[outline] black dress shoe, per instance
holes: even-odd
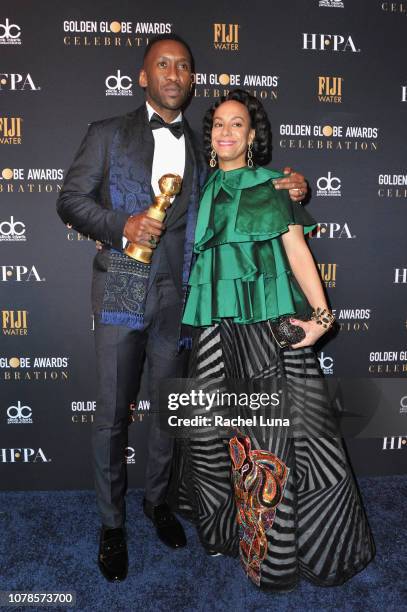
[[[160,540],[166,545],[172,548],[178,548],[183,547],[187,544],[184,530],[181,524],[176,517],[171,511],[169,507],[166,503],[154,506],[144,498],[143,503],[143,509],[146,516],[151,519],[156,529],[157,534]]]
[[[100,542],[98,558],[98,565],[101,572],[108,581],[122,581],[126,578],[128,569],[128,557],[125,533],[124,528],[109,528],[102,526],[100,537]]]

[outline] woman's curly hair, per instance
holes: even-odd
[[[251,122],[251,126],[255,131],[255,137],[253,143],[253,160],[255,164],[262,165],[266,164],[270,161],[271,155],[271,129],[269,120],[263,106],[259,100],[244,90],[240,89],[233,89],[227,95],[222,97],[205,113],[203,121],[203,141],[205,154],[208,160],[211,154],[212,146],[211,134],[214,112],[222,103],[231,100],[235,100],[243,104],[247,108]]]

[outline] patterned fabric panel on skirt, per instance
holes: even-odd
[[[271,416],[269,406],[256,409],[256,425],[240,427],[222,439],[213,427],[197,438],[177,440],[174,467],[176,482],[176,504],[180,512],[195,523],[201,542],[206,549],[229,555],[239,555],[244,572],[258,587],[279,591],[292,590],[301,576],[320,586],[340,585],[365,567],[375,555],[375,547],[358,489],[339,432],[336,414],[330,403],[325,380],[321,375],[317,358],[312,348],[280,351],[276,345],[267,322],[244,325],[235,324],[225,319],[218,325],[203,329],[194,344],[189,377],[201,380],[201,388],[220,388],[229,380],[261,381],[262,388],[280,394],[279,416],[288,418],[292,426],[259,426],[260,416],[264,421]],[[236,407],[235,414],[248,416],[244,409]]]

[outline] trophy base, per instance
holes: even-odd
[[[138,245],[134,243],[129,243],[127,247],[125,248],[124,253],[128,256],[142,263],[151,264],[152,250],[147,247]]]

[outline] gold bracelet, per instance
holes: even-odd
[[[335,316],[327,309],[318,307],[313,311],[311,316],[311,320],[314,320],[317,324],[322,325],[325,329],[329,329],[334,324],[335,320]]]

